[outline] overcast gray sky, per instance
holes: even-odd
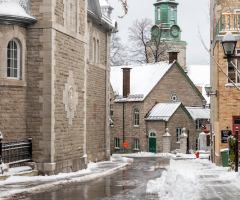
[[[203,46],[198,36],[198,27],[199,27],[203,39],[205,43],[209,48],[210,44],[210,34],[209,15],[208,17],[209,9],[209,5],[208,7],[209,0],[175,0],[179,3],[178,10],[178,24],[182,30],[182,40],[187,41],[187,65],[209,65],[209,56]],[[119,32],[118,34],[121,38],[123,43],[127,44],[128,40],[128,29],[136,19],[140,20],[147,17],[154,20],[154,8],[153,3],[157,2],[157,0],[128,0],[129,7],[129,11],[127,15],[122,19],[118,18],[118,16],[122,16],[124,13],[122,9],[121,4],[116,0],[108,0],[110,4],[114,7],[112,18],[118,21]]]

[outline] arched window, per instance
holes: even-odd
[[[149,135],[149,137],[156,137],[156,133],[155,132],[151,132]]]
[[[174,7],[171,7],[171,20],[174,20]]]
[[[19,79],[20,75],[20,47],[18,41],[16,39],[12,39],[8,44],[7,49],[7,76],[8,78]]]
[[[100,62],[99,61],[99,40],[97,40],[96,47],[96,63]]]
[[[136,107],[136,109],[134,109],[133,117],[134,119],[133,118],[134,124],[134,126],[139,126],[139,111]]]
[[[92,51],[92,61],[95,61],[95,52],[96,46],[96,42],[95,38],[93,38]]]
[[[157,10],[157,19],[160,20],[161,20],[160,12],[161,13],[160,7],[158,7]]]

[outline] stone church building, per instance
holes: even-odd
[[[155,63],[132,66],[124,66],[112,67],[110,79],[111,79],[112,92],[111,93],[110,118],[112,119],[111,132],[111,154],[123,150],[123,143],[127,141],[128,145],[127,150],[133,152],[145,151],[154,152],[163,152],[163,136],[167,128],[169,129],[171,150],[180,149],[180,137],[185,127],[188,135],[188,149],[196,150],[196,140],[201,132],[203,132],[202,128],[208,124],[210,119],[210,109],[204,106],[205,99],[179,64],[177,60],[177,53],[175,53],[175,58],[171,60]]]
[[[113,9],[106,0],[21,0],[0,0],[0,99],[1,114],[0,119],[0,130],[3,136],[3,142],[26,140],[31,134],[33,147],[33,161],[37,163],[38,169],[41,173],[53,174],[76,171],[85,167],[85,163],[91,161],[109,160],[110,152],[109,108],[110,74],[109,57],[110,33],[116,31],[117,25],[111,18],[111,13]]]

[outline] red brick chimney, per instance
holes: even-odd
[[[127,68],[122,68],[123,70],[123,97],[127,97],[130,93],[130,72],[132,68],[125,67]]]
[[[171,50],[166,53],[169,53],[169,64],[173,63],[175,60],[178,61],[178,55],[179,51],[175,50]]]

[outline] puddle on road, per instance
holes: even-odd
[[[103,199],[125,199],[129,200],[148,199],[156,199],[157,197],[153,195],[149,195],[145,194],[146,189],[146,185],[148,181],[160,177],[163,170],[168,167],[169,163],[169,159],[163,158],[134,158],[133,164],[124,169],[117,172],[113,174],[97,180],[71,185],[65,187],[59,188],[53,191],[39,194],[26,198],[28,200],[38,200],[42,199],[51,200],[74,200],[79,199],[83,200],[88,199],[92,199],[96,200]]]

